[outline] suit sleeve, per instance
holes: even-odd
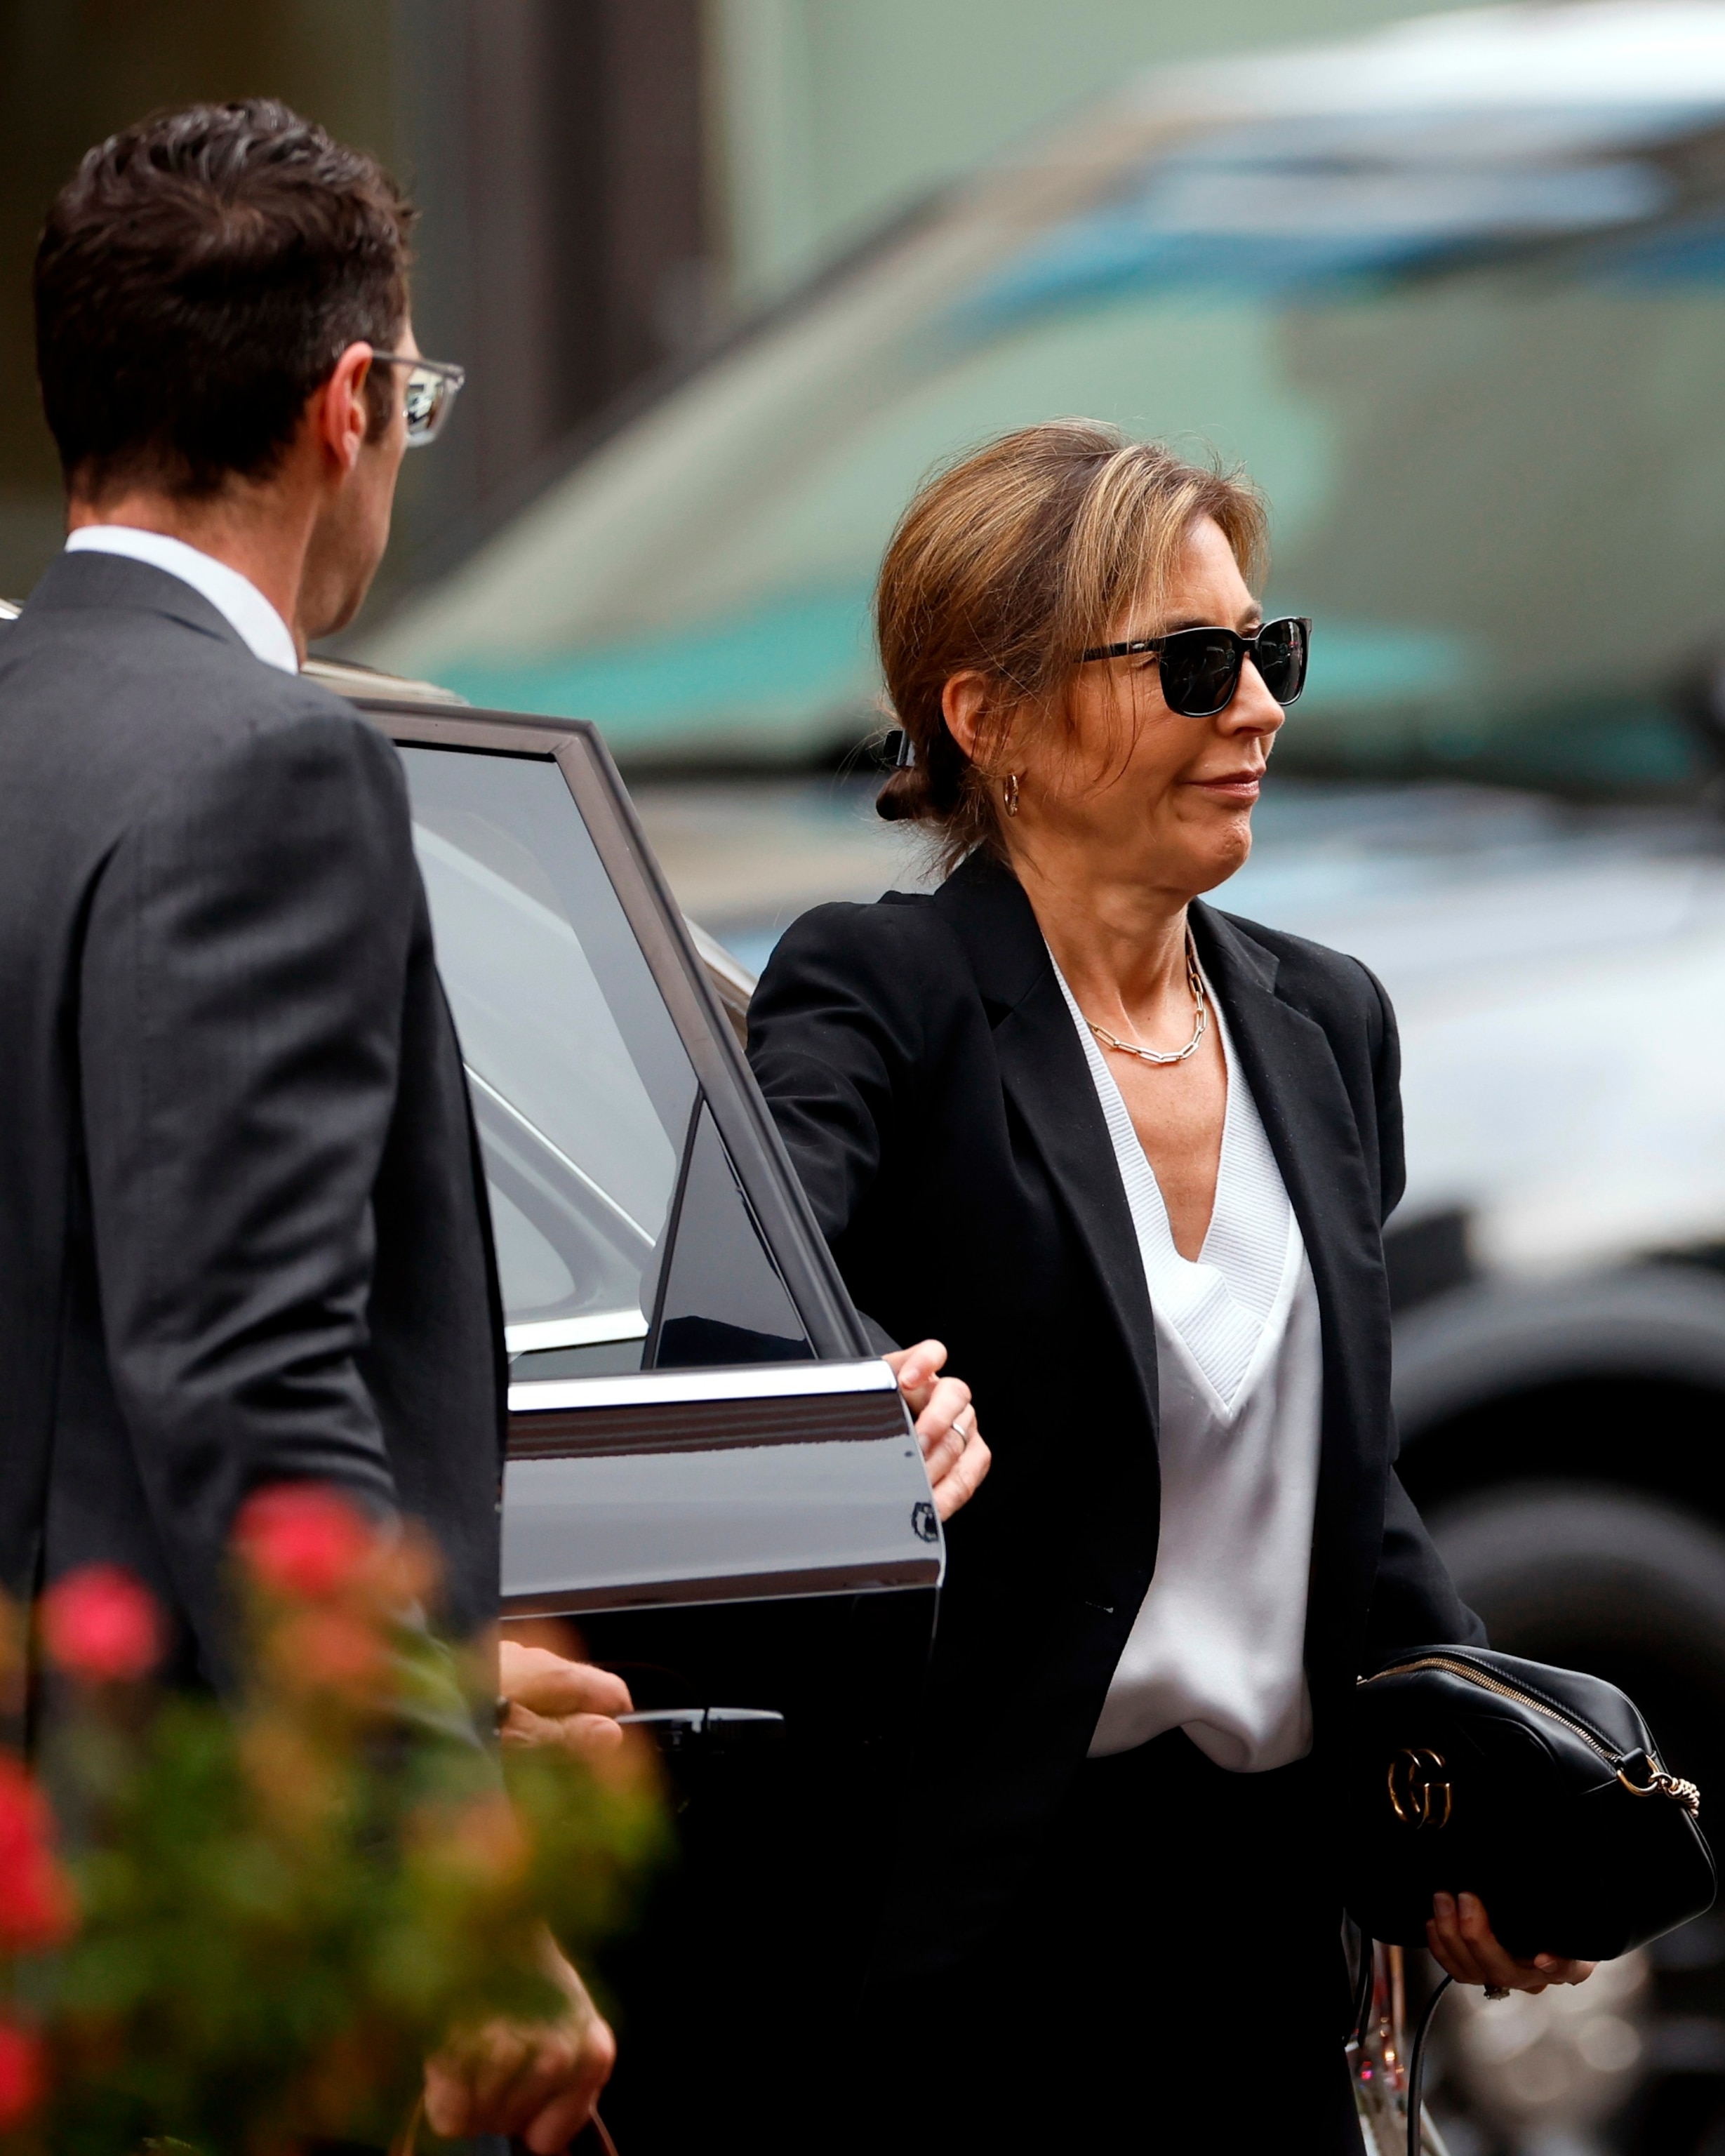
[[[1404,1194],[1406,1181],[1403,1111],[1400,1088],[1401,1058],[1398,1024],[1389,997],[1375,976],[1362,966],[1376,1012],[1371,1022],[1373,1092],[1379,1169],[1380,1224],[1388,1221]]]
[[[1383,1548],[1368,1617],[1365,1669],[1374,1667],[1395,1653],[1417,1645],[1486,1645],[1486,1630],[1479,1616],[1461,1599],[1412,1501],[1393,1468],[1388,1477]]]
[[[1370,1668],[1404,1648],[1422,1644],[1485,1644],[1486,1630],[1479,1617],[1460,1599],[1434,1544],[1394,1465],[1399,1445],[1392,1428],[1382,1550],[1368,1619],[1366,1667]],[[1373,1031],[1373,1092],[1378,1143],[1381,1218],[1387,1222],[1404,1193],[1405,1177],[1399,1033],[1392,1005],[1380,983],[1367,972],[1378,1014]]]
[[[831,906],[817,909],[794,924],[776,947],[750,1004],[748,1058],[824,1237],[842,1265],[845,1240],[880,1174],[883,1159],[902,1123],[922,1054],[912,973],[890,908]],[[864,1317],[872,1339],[883,1352],[897,1344],[875,1321]]]
[[[91,906],[81,969],[79,1028],[90,1196],[109,1361],[148,1503],[207,1668],[221,1668],[221,1563],[235,1511],[250,1488],[279,1480],[317,1478],[345,1488],[375,1514],[392,1512],[397,1498],[375,1407],[360,1373],[375,1241],[371,1199],[396,1100],[403,985],[418,885],[403,778],[389,745],[346,714],[316,707],[235,738],[126,834],[106,865]]]

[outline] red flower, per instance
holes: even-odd
[[[352,1583],[372,1553],[376,1537],[371,1527],[352,1502],[323,1485],[279,1484],[255,1493],[242,1508],[236,1531],[237,1547],[257,1581],[281,1596],[316,1599],[328,1598]]]
[[[39,2106],[46,2092],[47,2076],[44,2048],[38,2035],[8,2021],[0,2021],[0,2132],[8,2131],[23,2123]]]
[[[161,1612],[150,1592],[130,1573],[111,1564],[88,1564],[65,1576],[44,1594],[39,1609],[43,1640],[49,1659],[64,1673],[93,1682],[136,1681],[146,1675],[161,1661],[164,1642]]]
[[[0,1754],[0,1949],[28,1950],[57,1944],[68,1935],[75,1917],[70,1888],[51,1851],[52,1816],[41,1793],[17,1759]]]

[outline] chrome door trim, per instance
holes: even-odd
[[[781,1398],[850,1393],[891,1392],[897,1388],[893,1372],[883,1359],[828,1363],[809,1362],[680,1371],[674,1369],[592,1377],[521,1382],[510,1385],[510,1414]]]
[[[685,1454],[845,1443],[887,1443],[920,1465],[920,1450],[905,1403],[896,1390],[846,1390],[720,1399],[666,1400],[511,1415],[508,1440],[509,1460],[633,1455],[670,1452]]]
[[[620,1309],[592,1312],[566,1318],[526,1322],[506,1326],[506,1348],[510,1357],[552,1350],[644,1340],[649,1329],[646,1316],[638,1309]]]

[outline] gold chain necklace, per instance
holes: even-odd
[[[1185,1046],[1174,1051],[1158,1051],[1122,1040],[1094,1021],[1085,1019],[1091,1031],[1105,1047],[1148,1063],[1164,1065],[1176,1064],[1189,1059],[1197,1050],[1206,1034],[1208,1019],[1204,986],[1189,927],[1185,938],[1188,980],[1195,1005],[1195,1027],[1192,1038]]]

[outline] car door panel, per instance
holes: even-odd
[[[578,1612],[588,1609],[935,1585],[939,1577],[938,1532],[917,1446],[886,1365],[878,1362],[817,1365],[787,1374],[797,1389],[767,1389],[776,1370],[714,1371],[655,1373],[515,1386],[505,1509],[505,1610]]]
[[[593,729],[378,700],[367,707],[402,748],[442,970],[465,1055],[496,1227],[512,1381],[503,1517],[505,1614],[567,1623],[591,1656],[625,1676],[676,1804],[678,1858],[604,1968],[624,2046],[606,2109],[628,2156],[670,2156],[718,2137],[761,2149],[806,2148],[809,2110],[896,1864],[893,1823],[943,1567],[942,1537],[908,1414],[837,1276],[721,1007]]]

